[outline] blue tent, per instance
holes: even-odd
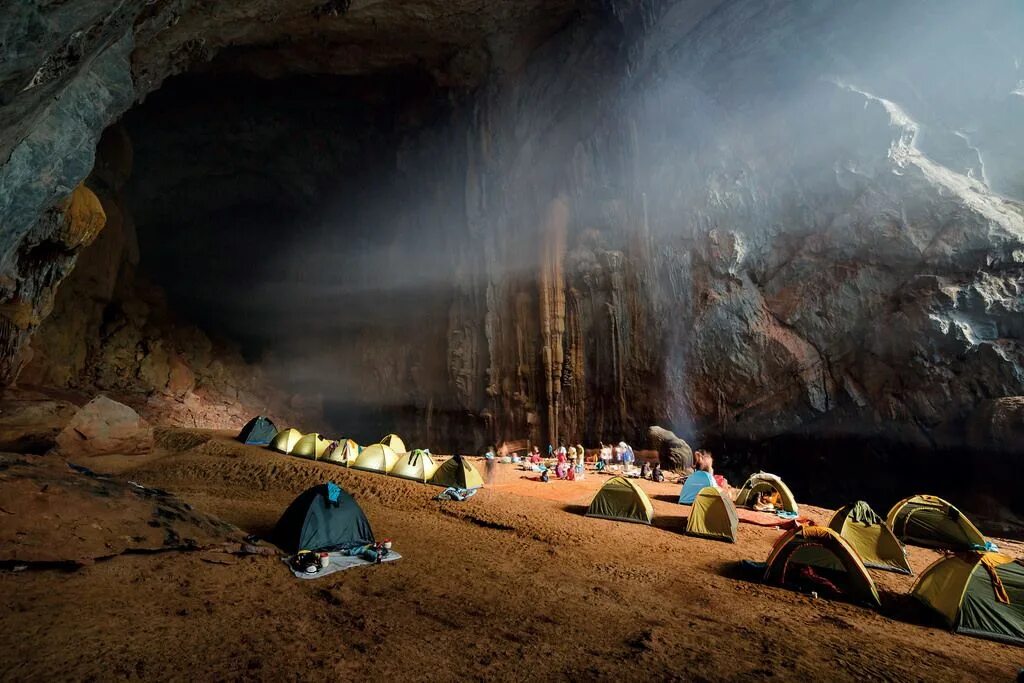
[[[717,487],[712,475],[703,471],[696,471],[686,479],[682,488],[678,503],[689,505],[693,503],[701,489],[709,486],[713,487]]]

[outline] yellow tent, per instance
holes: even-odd
[[[735,505],[740,506],[753,507],[758,494],[778,494],[779,502],[779,507],[786,511],[795,514],[799,512],[796,500],[789,488],[777,475],[763,472],[759,472],[750,476],[736,496]]]
[[[723,494],[721,490],[711,485],[700,490],[694,500],[687,522],[686,534],[689,535],[731,542],[735,542],[738,528],[738,516],[731,500]]]
[[[838,509],[827,526],[846,540],[855,550],[866,566],[886,570],[907,574],[912,573],[903,547],[890,529],[865,501],[858,501]]]
[[[426,483],[434,475],[438,467],[428,452],[420,449],[398,456],[399,460],[389,472],[391,476],[409,479]]]
[[[345,439],[339,443],[337,447],[327,456],[326,460],[350,467],[357,457],[360,449],[358,444],[353,439]]]
[[[948,502],[938,497],[927,495],[917,495],[899,501],[888,513],[886,522],[897,538],[908,544],[937,549],[946,549],[958,551],[975,550],[985,550],[986,540],[979,530],[958,509]]]
[[[408,451],[403,440],[395,434],[391,433],[383,438],[380,443],[391,448],[396,453],[404,453]]]
[[[993,552],[946,555],[926,569],[912,590],[912,595],[941,615],[948,627],[957,632],[1016,645],[1024,645],[1024,562]]]
[[[299,431],[293,428],[290,428],[279,431],[270,443],[269,448],[285,454],[291,453],[295,445],[303,436]]]
[[[316,433],[310,433],[305,435],[296,442],[291,451],[292,455],[316,460],[322,457],[328,446],[330,441],[321,437]]]
[[[433,485],[466,489],[484,487],[484,481],[478,470],[469,461],[462,457],[455,456],[440,465],[429,481]]]
[[[389,447],[382,444],[374,444],[362,450],[354,462],[350,466],[355,469],[381,473],[386,473],[390,471],[398,461],[398,455]]]
[[[595,496],[587,510],[586,516],[638,523],[650,524],[653,518],[653,507],[646,493],[632,480],[622,477],[614,477],[605,483]]]
[[[875,584],[854,549],[838,534],[826,527],[808,526],[793,529],[780,536],[773,548],[766,563],[764,580],[780,585],[792,585],[805,589],[811,587],[821,592],[823,584],[806,579],[803,572],[809,570],[831,582],[845,597],[877,607],[881,605]]]

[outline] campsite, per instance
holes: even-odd
[[[870,569],[881,607],[819,597],[762,582],[739,568],[743,559],[766,560],[784,530],[740,521],[734,543],[687,534],[690,506],[679,505],[679,483],[627,480],[650,501],[650,524],[586,517],[591,500],[614,476],[591,473],[582,481],[538,482],[513,464],[497,464],[494,481],[464,503],[434,500],[440,487],[240,443],[233,433],[163,428],[157,433],[158,448],[146,456],[94,456],[90,468],[177,495],[190,508],[237,527],[237,534],[271,538],[284,510],[304,491],[333,481],[361,507],[377,539],[393,539],[402,559],[306,581],[295,580],[272,545],[259,553],[235,554],[205,547],[191,552],[124,553],[111,560],[85,561],[82,566],[0,573],[4,603],[1,647],[18,663],[5,672],[13,680],[29,671],[76,679],[111,676],[177,679],[183,670],[202,670],[207,677],[280,679],[311,668],[348,680],[373,673],[403,679],[676,679],[760,680],[774,672],[807,680],[961,680],[967,668],[980,679],[1006,680],[1015,675],[1021,648],[954,633],[909,594],[918,576],[942,554],[926,548],[910,547],[907,559],[916,576]],[[834,512],[800,502],[800,514],[824,527]],[[0,506],[13,511],[21,504],[9,486],[0,489]],[[1021,556],[1022,543],[998,540],[1002,552]],[[74,506],[61,511],[61,517],[76,515]],[[482,471],[482,459],[465,459]]]

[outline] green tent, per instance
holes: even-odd
[[[994,640],[1024,647],[1024,562],[1000,554],[986,552],[951,555],[939,559],[924,572],[912,590],[914,596],[942,616],[948,627],[955,632]]]
[[[277,434],[278,430],[274,423],[267,417],[263,416],[257,416],[249,421],[242,429],[236,439],[244,444],[265,446],[269,444]]]
[[[840,591],[840,595],[847,599],[877,607],[881,604],[877,590],[869,574],[856,553],[844,539],[832,530],[824,527],[808,526],[793,529],[785,533],[777,540],[767,561],[764,577],[766,581],[780,585],[794,586],[801,589],[821,591],[831,585]]]
[[[912,573],[903,547],[891,530],[866,502],[858,501],[840,508],[834,515],[827,526],[844,538],[854,549],[867,567],[908,574]]]
[[[781,478],[773,474],[760,472],[750,476],[738,493],[735,500],[737,506],[753,507],[759,494],[772,496],[777,494],[778,500],[778,507],[790,513],[798,514],[798,507],[795,497]]]
[[[428,482],[433,485],[463,489],[479,488],[484,486],[484,481],[478,470],[468,461],[460,456],[454,456],[439,466]]]
[[[329,483],[311,488],[299,495],[288,507],[276,525],[269,540],[286,552],[293,554],[301,550],[322,551],[358,546],[374,542],[374,535],[365,515],[353,497],[335,484]]]
[[[687,522],[686,534],[689,535],[731,542],[735,542],[738,528],[738,518],[734,504],[717,487],[709,486],[700,490],[696,495]]]
[[[622,521],[650,524],[653,518],[653,507],[645,492],[634,482],[624,477],[614,477],[604,484],[595,496],[588,508],[586,516]]]
[[[958,551],[986,550],[986,540],[979,530],[953,505],[938,497],[927,495],[916,495],[900,501],[889,512],[886,520],[896,537],[908,544],[931,548]]]

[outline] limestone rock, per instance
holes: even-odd
[[[148,452],[153,448],[153,429],[131,408],[101,395],[96,397],[77,412],[56,439],[56,451],[64,457],[72,458],[105,454],[136,454]]]
[[[693,452],[690,446],[682,439],[669,430],[656,426],[650,426],[649,431],[649,437],[657,447],[659,460],[664,469],[686,473],[693,471]]]

